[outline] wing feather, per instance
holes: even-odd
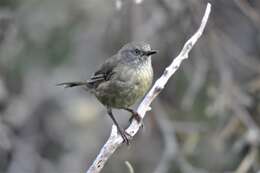
[[[115,55],[105,61],[105,63],[101,65],[101,66],[94,74],[87,82],[88,83],[92,85],[95,88],[101,83],[105,81],[109,80],[114,73],[113,71],[114,69],[118,64],[120,60],[119,59],[117,55]]]

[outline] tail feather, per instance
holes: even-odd
[[[88,86],[88,83],[86,82],[63,82],[65,83],[60,83],[56,85],[59,86],[64,86],[64,88],[68,88],[72,87],[81,86],[83,85]]]

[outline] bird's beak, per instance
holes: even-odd
[[[149,50],[151,51],[146,51],[145,54],[147,56],[149,56],[157,53],[157,51],[155,50]]]

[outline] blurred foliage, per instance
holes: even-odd
[[[6,8],[4,7],[11,8],[15,7],[19,5],[19,1],[17,0],[1,0],[0,2],[0,6]]]

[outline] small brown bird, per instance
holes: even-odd
[[[133,114],[129,120],[136,119],[139,123],[141,119],[137,112],[130,108],[139,98],[143,97],[150,87],[152,83],[153,79],[153,71],[151,63],[151,56],[157,52],[155,50],[151,50],[150,45],[143,42],[134,42],[127,44],[120,49],[117,54],[111,57],[105,61],[103,65],[99,68],[89,80],[85,82],[68,82],[57,84],[67,87],[83,86],[92,92],[102,104],[106,106],[108,115],[110,116],[116,126],[124,141],[129,144],[128,134],[120,127],[114,116],[112,112],[112,108],[125,110]]]

